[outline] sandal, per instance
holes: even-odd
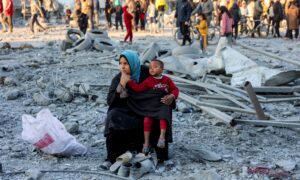
[[[161,148],[165,148],[165,139],[159,139],[157,145],[157,147]]]

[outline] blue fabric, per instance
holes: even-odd
[[[128,50],[126,50],[122,52],[121,55],[125,56],[130,66],[131,78],[133,80],[137,83],[139,83],[140,73],[141,69],[139,56],[138,55],[136,51]]]

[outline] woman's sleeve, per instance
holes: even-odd
[[[119,86],[120,78],[120,74],[118,74],[118,75],[114,77],[112,81],[110,86],[108,95],[107,96],[107,102],[108,106],[110,106],[120,99],[120,95],[117,91],[117,87]]]
[[[224,13],[222,14],[221,23],[221,35],[224,35],[225,33],[226,26],[227,20],[224,15]]]

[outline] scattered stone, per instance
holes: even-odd
[[[19,90],[15,89],[14,90],[8,91],[6,95],[6,100],[14,100],[18,99],[18,98],[21,94]]]
[[[287,171],[291,171],[295,169],[296,165],[296,162],[291,160],[279,160],[281,161],[277,161],[275,164],[280,167]]]
[[[67,122],[69,123],[65,123],[65,126],[68,132],[72,134],[79,134],[79,124],[76,122]]]
[[[89,84],[85,83],[83,83],[79,85],[79,92],[82,94],[88,94],[90,88]]]
[[[33,101],[30,99],[26,99],[28,100],[24,100],[23,103],[24,106],[28,106],[32,104]]]
[[[67,90],[57,89],[54,91],[54,95],[59,99],[64,102],[71,102],[73,99],[73,95]]]
[[[11,77],[6,77],[4,80],[4,85],[9,86],[16,86],[17,84],[17,80]]]
[[[201,171],[194,173],[191,175],[187,177],[183,178],[184,180],[193,179],[198,180],[196,179],[207,180],[222,180],[222,177],[214,170],[205,170]]]
[[[26,49],[33,49],[34,47],[30,44],[27,43],[20,45],[19,49],[23,50]]]
[[[25,170],[25,175],[28,176],[27,180],[40,180],[42,178],[43,174],[42,172],[36,169],[30,169],[26,171]]]
[[[185,148],[189,150],[189,153],[193,159],[194,159],[201,162],[202,161],[204,160],[216,162],[214,161],[221,161],[222,159],[222,157],[220,155],[213,152],[202,149],[200,147],[196,146],[190,146],[189,148]]]
[[[36,104],[42,106],[46,106],[50,104],[51,102],[50,100],[43,95],[39,94],[41,93],[36,93],[33,95],[33,99]]]
[[[0,49],[11,49],[11,45],[7,42],[3,42],[1,46],[0,45]]]
[[[13,146],[12,147],[12,151],[16,152],[20,152],[24,150],[22,149],[24,149],[22,145],[15,145]]]

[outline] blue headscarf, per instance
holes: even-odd
[[[128,50],[126,50],[122,52],[121,55],[125,56],[127,60],[129,65],[130,65],[130,71],[131,79],[138,83],[139,83],[140,73],[141,69],[139,56],[138,55],[136,51]]]

